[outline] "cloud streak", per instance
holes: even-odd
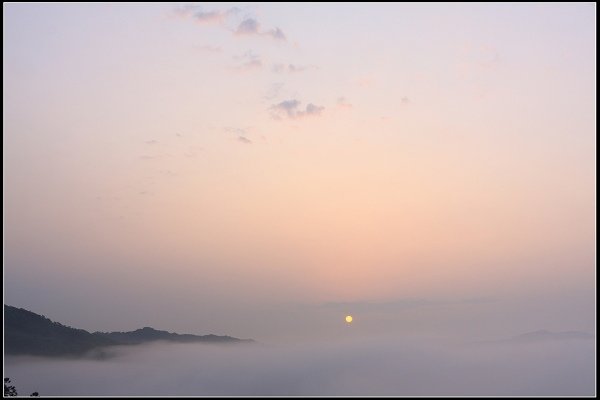
[[[498,301],[494,298],[488,297],[475,297],[455,300],[433,299],[402,299],[386,302],[331,302],[320,304],[320,308],[336,310],[342,312],[350,310],[357,312],[386,311],[392,312],[420,307],[435,306],[457,305],[464,304],[484,304]]]
[[[262,97],[267,100],[272,100],[278,97],[282,90],[284,86],[285,85],[281,82],[276,82],[271,84],[268,88],[266,94]]]
[[[276,73],[285,73],[283,72],[291,73],[295,73],[302,72],[306,71],[310,69],[317,69],[317,67],[315,66],[304,66],[292,64],[277,63],[272,66],[272,71]]]
[[[201,24],[222,24],[225,22],[226,18],[237,13],[240,10],[234,7],[224,11],[215,10],[209,11],[204,11],[200,6],[192,5],[186,5],[175,9],[175,13],[181,17],[190,18],[195,22]]]
[[[339,107],[346,108],[353,108],[353,106],[352,104],[348,102],[346,98],[342,96],[337,99],[337,104]]]
[[[218,46],[204,45],[200,45],[202,46],[196,46],[196,49],[202,52],[209,53],[220,53],[222,52],[222,48]]]
[[[257,55],[250,51],[248,51],[242,55],[233,58],[243,63],[234,68],[239,71],[247,71],[259,69],[263,68],[263,63],[261,57]]]
[[[290,100],[286,100],[279,103],[275,104],[270,107],[272,117],[275,119],[280,119],[284,117],[292,119],[321,115],[325,107],[316,105],[312,103],[307,104],[303,110],[300,106],[301,102],[295,98]]]

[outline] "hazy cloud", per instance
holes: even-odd
[[[223,130],[228,133],[232,133],[240,136],[244,136],[246,134],[246,130],[242,128],[230,127],[224,127]]]
[[[243,35],[258,34],[259,26],[259,22],[252,18],[250,18],[243,20],[238,26],[238,27],[235,32],[238,35]]]
[[[222,48],[218,46],[204,45],[200,45],[202,46],[196,46],[195,48],[200,51],[207,53],[220,53],[222,52]]]
[[[275,28],[265,32],[265,35],[267,35],[277,40],[281,40],[285,41],[286,39],[286,37],[282,30],[279,28]]]
[[[291,100],[287,100],[271,106],[272,117],[276,119],[281,119],[281,117],[285,116],[292,119],[297,118],[308,116],[316,116],[321,114],[324,109],[324,106],[317,106],[311,103],[309,103],[303,111],[300,107],[301,102],[295,98]]]
[[[256,19],[252,18],[246,18],[240,23],[234,33],[239,36],[249,35],[247,36],[255,35],[266,36],[276,40],[286,41],[286,36],[280,28],[274,28],[269,30],[263,31],[260,28],[260,23]]]
[[[301,72],[306,70],[310,67],[304,66],[297,66],[293,64],[289,64],[288,67],[288,71],[291,72]]]
[[[342,96],[337,99],[337,104],[339,107],[346,108],[352,108],[353,106],[352,104],[348,102],[346,98]]]
[[[357,312],[390,311],[391,312],[426,306],[440,306],[464,304],[480,304],[491,303],[498,300],[490,297],[478,297],[476,298],[469,298],[453,300],[437,299],[402,299],[386,302],[331,302],[320,304],[320,308],[336,310],[342,312],[346,312],[350,310]]]
[[[245,128],[247,129],[235,127],[224,127],[223,129],[226,133],[236,135],[235,140],[241,143],[246,144],[252,144],[253,142],[252,140],[248,138],[248,131],[252,128]]]
[[[227,10],[223,11],[216,10],[208,11],[203,10],[202,7],[195,5],[186,5],[175,9],[175,13],[180,16],[190,18],[196,22],[202,24],[211,24],[209,23],[222,24],[226,18],[240,11],[236,8],[231,8]]]
[[[460,59],[459,66],[465,73],[475,68],[480,68],[487,69],[495,67],[500,64],[500,56],[496,47],[492,45],[483,43],[464,43],[460,49]]]
[[[356,84],[361,87],[368,88],[366,87],[371,87],[375,85],[375,79],[369,76],[363,76],[365,77],[361,77],[356,80]]]
[[[194,158],[198,156],[198,153],[204,150],[204,148],[200,146],[189,146],[187,150],[187,151],[184,152],[184,156],[187,158]]]
[[[199,6],[195,5],[187,5],[176,8],[174,14],[180,17],[189,19],[200,24],[211,24],[224,26],[227,19],[231,16],[237,14],[240,10],[234,7],[224,11],[218,10],[206,10]],[[286,41],[286,36],[282,30],[278,27],[271,28],[263,31],[259,22],[254,18],[249,17],[242,20],[235,29],[228,28],[234,35],[241,36],[264,36],[279,41]]]
[[[264,99],[269,100],[271,100],[277,97],[278,97],[282,90],[284,85],[282,82],[275,82],[277,83],[273,83],[269,86],[267,91],[265,95],[264,94]]]
[[[320,115],[324,108],[323,106],[317,106],[311,103],[309,103],[306,108],[303,115]],[[302,112],[299,113],[302,114]]]
[[[281,73],[286,72],[291,73],[302,72],[312,68],[317,70],[317,66],[304,66],[292,64],[277,63],[273,65],[272,71],[276,73]]]
[[[225,14],[217,11],[213,11],[207,12],[198,11],[193,14],[194,19],[199,22],[222,22],[225,17]]]
[[[404,104],[409,104],[410,102],[409,98],[405,96],[401,98],[401,103]]]
[[[149,140],[144,142],[147,144],[154,144],[158,143],[157,140]]]
[[[174,172],[170,170],[160,170],[159,173],[168,176],[177,176],[177,173]]]
[[[261,57],[255,54],[251,51],[248,51],[241,56],[237,56],[233,58],[243,63],[235,68],[238,70],[245,71],[262,68],[263,64]]]
[[[263,65],[261,60],[259,59],[254,59],[248,61],[241,66],[242,69],[246,69],[246,70],[250,69],[261,68],[262,66]]]
[[[270,108],[277,114],[275,115],[286,114],[290,118],[294,118],[296,113],[299,105],[300,105],[300,101],[293,99],[295,100],[286,100],[274,105]]]

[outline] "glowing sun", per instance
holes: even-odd
[[[349,315],[345,317],[345,321],[348,323],[351,323],[353,321],[353,317],[350,315]]]

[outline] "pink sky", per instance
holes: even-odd
[[[452,299],[490,297],[507,304],[523,299],[518,330],[530,321],[562,328],[590,329],[594,327],[596,106],[595,77],[595,6],[591,4],[359,5],[232,5],[221,3],[181,9],[171,5],[63,4],[11,4],[4,6],[4,166],[5,302],[45,314],[66,323],[91,330],[128,329],[146,325],[191,331],[213,330],[240,336],[265,336],[280,322],[265,315],[252,319],[252,311],[328,302],[387,302],[405,298]],[[179,321],[173,310],[197,314],[198,321]],[[568,304],[554,314],[556,304]],[[537,302],[547,298],[547,309]]]

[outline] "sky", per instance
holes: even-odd
[[[184,333],[223,334],[269,342],[333,338],[349,334],[343,316],[354,314],[353,334],[455,335],[476,339],[505,337],[537,329],[595,331],[596,6],[592,4],[301,4],[199,3],[105,4],[4,4],[3,11],[4,301],[68,325],[93,331],[131,330],[146,326]]]

